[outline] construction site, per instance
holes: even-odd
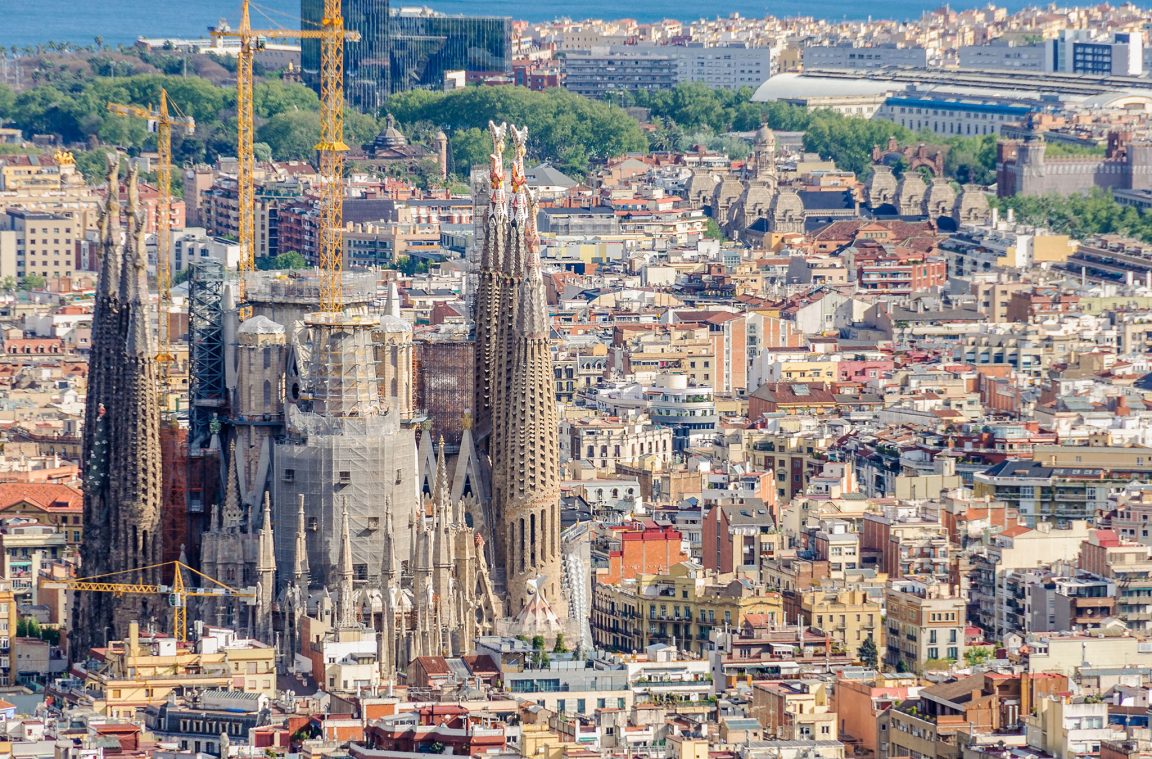
[[[310,667],[301,647],[308,628],[337,644],[354,639],[375,655],[381,676],[392,677],[416,656],[467,654],[478,634],[548,635],[587,640],[588,575],[560,535],[558,422],[548,316],[535,227],[536,197],[525,185],[526,130],[492,124],[494,149],[476,217],[480,244],[474,326],[416,344],[393,278],[374,271],[345,271],[342,46],[359,38],[344,29],[339,0],[327,0],[322,29],[253,31],[244,0],[239,29],[217,32],[239,40],[237,72],[239,260],[235,271],[214,260],[192,263],[188,285],[187,403],[171,388],[183,386],[179,353],[170,338],[171,280],[167,256],[157,255],[155,342],[141,316],[143,241],[135,171],[128,176],[128,234],[121,242],[118,198],[110,192],[103,215],[101,295],[94,321],[93,377],[111,379],[90,392],[84,451],[94,478],[85,496],[85,516],[95,524],[113,511],[123,514],[109,529],[91,528],[82,553],[86,576],[68,582],[84,601],[77,607],[80,652],[93,645],[98,634],[125,636],[130,622],[160,618],[157,594],[176,609],[173,633],[185,637],[188,617],[230,627],[277,648],[281,672]],[[316,144],[319,183],[313,191],[320,264],[311,270],[255,270],[252,62],[267,38],[318,39],[323,50],[320,133]],[[116,106],[118,113],[153,120],[162,132],[158,143],[170,173],[172,127],[195,128],[165,96],[158,111]],[[126,406],[114,388],[136,388]],[[172,196],[164,194],[158,209],[162,220]],[[135,599],[117,603],[101,593]]]
[[[258,534],[265,526],[260,505],[270,493],[274,523],[294,525],[302,503],[311,578],[319,587],[336,587],[341,514],[346,513],[353,539],[351,563],[358,583],[380,578],[379,536],[387,513],[402,525],[415,519],[420,499],[412,384],[411,327],[399,317],[398,295],[378,292],[375,273],[344,271],[342,241],[343,167],[343,46],[359,36],[344,29],[339,0],[326,2],[324,27],[314,30],[252,29],[247,0],[242,0],[240,27],[218,33],[237,38],[237,180],[241,197],[238,270],[227,270],[217,261],[195,262],[189,279],[187,364],[178,367],[170,335],[171,265],[169,255],[156,256],[155,364],[162,407],[156,456],[161,462],[159,555],[167,562],[157,569],[163,582],[173,583],[173,561],[186,561],[230,586],[253,588],[258,582]],[[318,199],[321,266],[305,271],[256,271],[253,246],[254,184],[253,63],[267,39],[318,39],[324,52],[321,94],[321,131],[315,138],[322,182]],[[113,114],[146,120],[156,129],[160,168],[157,251],[169,251],[173,128],[191,132],[196,127],[162,91],[159,109],[109,104]],[[278,533],[273,553],[282,567],[292,566],[297,537],[287,528]],[[168,407],[169,389],[186,366],[188,389],[187,411]],[[216,603],[209,611],[224,621],[246,623],[241,605]],[[400,531],[397,549],[408,554],[407,531]],[[92,545],[93,556],[111,547]]]

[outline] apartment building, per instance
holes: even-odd
[[[854,587],[850,588],[831,589],[815,588],[797,592],[800,612],[806,623],[827,633],[835,643],[839,643],[844,653],[854,657],[867,639],[871,637],[880,652],[886,647],[882,599]]]
[[[889,667],[919,672],[928,664],[937,665],[942,662],[961,661],[965,650],[966,603],[964,599],[953,595],[948,587],[914,580],[893,581],[886,592],[887,627],[886,634],[885,664]]]
[[[77,268],[77,245],[83,232],[80,225],[71,214],[38,212],[17,208],[9,208],[0,220],[0,231],[13,232],[14,258],[12,271],[0,271],[3,276],[12,276],[19,278],[35,275],[51,278],[72,275]],[[0,256],[1,261],[7,256]]]
[[[642,650],[655,643],[675,644],[687,651],[703,653],[713,629],[741,625],[749,614],[759,614],[776,621],[783,621],[782,600],[779,593],[762,588],[747,580],[706,571],[699,563],[685,561],[673,566],[667,573],[643,575],[634,580],[626,580],[617,585],[597,584],[593,592],[591,628],[596,645],[618,651]]]
[[[654,424],[645,416],[633,417],[588,417],[564,422],[561,426],[561,438],[567,445],[562,447],[573,461],[585,462],[599,470],[614,472],[618,464],[632,464],[642,460],[658,462],[666,467],[671,461],[673,446],[673,431],[668,427]]]

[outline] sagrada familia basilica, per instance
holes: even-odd
[[[308,313],[310,279],[253,280],[247,296],[251,314],[225,304],[230,415],[202,443],[221,454],[220,496],[210,504],[192,563],[229,586],[249,589],[255,603],[213,598],[193,610],[205,624],[231,625],[279,648],[284,670],[292,669],[304,658],[303,641],[351,641],[374,648],[381,681],[395,678],[416,656],[468,654],[479,635],[508,634],[579,637],[578,611],[570,606],[574,578],[566,576],[561,536],[559,439],[548,313],[536,231],[536,201],[524,178],[527,130],[490,125],[494,146],[482,192],[477,193],[478,279],[474,295],[476,398],[454,463],[412,419],[411,327],[401,317],[394,286],[379,313],[356,295],[356,274],[347,275],[348,308],[335,321]],[[128,176],[127,231],[121,233],[117,171],[111,169],[101,225],[101,266],[95,315],[84,449],[86,458],[84,575],[131,571],[160,562],[162,473],[155,350],[150,334],[146,266],[136,176]],[[81,649],[125,632],[130,621],[164,620],[158,601],[85,594],[76,612]]]

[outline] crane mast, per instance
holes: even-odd
[[[251,29],[248,0],[242,2],[242,12],[239,33],[240,48],[237,58],[237,88],[238,164],[237,168],[238,238],[240,249],[238,287],[239,318],[242,322],[251,315],[251,308],[247,302],[247,276],[255,270],[255,196],[253,83],[254,55],[261,43]]]
[[[322,27],[317,30],[252,30],[250,21],[249,0],[242,0],[241,22],[238,31],[213,30],[213,38],[239,38],[237,71],[238,167],[237,171],[240,257],[239,270],[239,314],[242,321],[252,314],[246,300],[246,275],[255,270],[254,237],[255,194],[254,161],[253,62],[255,54],[264,47],[263,39],[319,39],[321,44],[321,138],[318,144],[321,183],[320,266],[322,271],[320,311],[342,311],[343,157],[348,148],[344,143],[343,50],[345,41],[358,41],[361,34],[344,30],[341,0],[326,0]]]
[[[321,271],[320,310],[327,313],[341,313],[344,307],[343,290],[343,182],[344,156],[348,149],[344,141],[344,25],[341,0],[324,0],[323,29],[326,33],[321,42],[321,138],[318,144],[321,183],[321,211],[319,263]]]
[[[158,334],[156,359],[160,366],[161,389],[165,394],[168,387],[168,364],[173,361],[168,320],[168,309],[171,303],[171,267],[170,262],[172,234],[171,218],[172,212],[172,126],[180,126],[188,136],[195,132],[195,120],[182,114],[174,115],[170,111],[176,107],[170,104],[167,91],[161,87],[159,109],[148,109],[133,105],[109,103],[106,108],[115,115],[140,118],[155,126],[159,164],[157,168],[157,180],[158,200],[155,220],[157,240],[156,272],[157,304],[157,326]]]

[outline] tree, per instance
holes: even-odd
[[[489,155],[492,151],[492,143],[491,136],[486,129],[472,128],[456,130],[450,138],[451,151],[456,173],[466,177],[474,166],[485,166]]]
[[[19,288],[25,291],[33,291],[42,290],[46,287],[47,281],[45,276],[33,273],[27,275],[20,280]]]
[[[278,255],[273,260],[274,264],[273,269],[290,270],[295,270],[307,268],[308,264],[303,255],[296,251],[287,251]]]
[[[310,88],[302,84],[270,80],[255,84],[253,88],[253,109],[256,116],[265,119],[290,111],[318,111],[320,103],[316,93]]]
[[[552,651],[554,653],[566,653],[568,650],[565,644],[565,641],[563,633],[558,633]]]
[[[723,231],[715,219],[708,217],[705,223],[704,237],[710,239],[723,241],[727,239]]]
[[[7,276],[0,279],[0,291],[10,294],[16,291],[18,283],[15,277],[11,276]]]
[[[871,669],[876,669],[878,665],[878,650],[873,638],[870,634],[857,650],[857,657],[862,665]]]
[[[256,160],[262,162],[269,162],[273,160],[272,151],[271,147],[267,143],[261,142],[257,142],[253,144],[253,152]]]
[[[12,110],[15,103],[16,96],[13,90],[9,87],[5,85],[0,85],[0,115],[0,123],[4,123],[7,119]]]
[[[21,637],[38,638],[54,645],[59,645],[60,633],[57,629],[43,627],[35,617],[23,617],[18,620],[16,632],[17,637]]]
[[[255,262],[257,270],[295,270],[308,268],[308,264],[303,255],[295,251],[287,251],[274,257],[256,257]]]
[[[255,136],[257,141],[265,143],[269,146],[272,156],[278,160],[311,160],[315,155],[315,148],[320,132],[320,118],[318,112],[290,111],[275,115],[258,128]]]
[[[975,667],[985,663],[991,659],[993,655],[993,650],[989,647],[976,646],[967,649],[964,654],[965,662],[971,667]]]

